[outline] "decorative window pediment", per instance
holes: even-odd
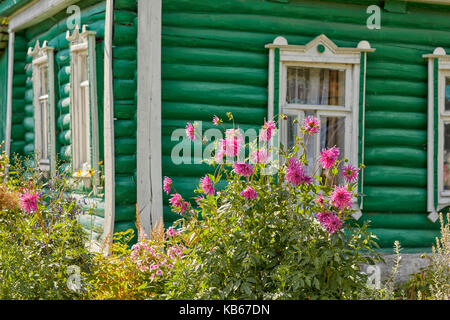
[[[32,57],[32,66],[33,70],[32,74],[34,98],[35,141],[35,151],[37,158],[37,168],[44,171],[50,171],[54,176],[56,168],[56,157],[55,118],[55,103],[54,80],[54,49],[48,45],[46,40],[41,47],[38,39],[34,48],[29,48],[28,55]]]
[[[450,206],[450,101],[450,57],[443,48],[437,47],[432,54],[422,56],[428,60],[428,155],[428,163],[427,161],[428,172],[427,191],[429,219],[434,222],[438,219],[438,212],[445,207]]]
[[[312,164],[323,148],[337,146],[341,152],[341,157],[346,157],[355,165],[364,162],[364,121],[359,126],[359,120],[365,117],[365,67],[367,59],[367,53],[375,51],[367,41],[361,41],[356,48],[339,47],[327,37],[323,33],[305,45],[295,45],[289,44],[286,38],[279,36],[270,44],[265,45],[269,50],[269,64],[268,115],[270,119],[279,114],[287,115],[288,121],[280,123],[280,140],[286,146],[292,146],[299,131],[298,125],[293,122],[296,118],[300,124],[306,116],[313,116],[319,119],[322,129],[320,135],[312,138],[308,145],[308,163]],[[361,197],[359,206],[355,203],[354,208],[363,208],[363,197]],[[359,193],[362,194],[363,172],[361,174]],[[354,215],[357,220],[362,213]]]
[[[72,147],[72,165],[74,177],[82,179],[85,187],[89,188],[93,187],[95,194],[99,181],[98,171],[99,155],[99,141],[98,118],[97,94],[96,79],[96,69],[95,32],[86,30],[88,26],[84,25],[80,34],[79,27],[75,28],[72,34],[67,30],[66,39],[70,41],[71,61],[71,105],[70,109],[71,119]],[[90,185],[93,178],[94,184]]]

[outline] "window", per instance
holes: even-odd
[[[360,110],[364,111],[364,90],[360,91],[361,75],[365,80],[365,69],[361,69],[361,64],[365,65],[366,53],[374,51],[367,41],[361,41],[357,48],[340,48],[324,35],[320,35],[305,46],[297,45],[289,45],[286,39],[282,37],[277,37],[272,44],[265,45],[269,50],[269,119],[278,114],[284,114],[288,117],[287,121],[280,122],[280,140],[286,147],[294,147],[299,130],[299,125],[305,117],[313,116],[319,119],[321,127],[320,135],[310,137],[307,143],[308,169],[311,173],[314,162],[322,149],[337,146],[340,151],[340,158],[346,157],[355,165],[363,161],[363,151],[358,148],[360,140],[363,136],[363,128],[358,128],[358,122]],[[296,118],[298,123],[293,123]]]
[[[95,62],[96,61],[95,50],[95,32],[87,31],[84,25],[81,35],[77,27],[71,36],[68,30],[66,38],[70,41],[71,59],[71,121],[72,145],[72,164],[74,177],[81,178],[87,188],[93,187],[95,192],[99,181],[98,173],[99,151],[98,121]],[[93,177],[94,185],[90,185]]]
[[[438,219],[438,212],[445,207],[450,205],[450,98],[450,55],[447,55],[444,49],[440,48],[436,48],[432,54],[422,56],[428,59],[428,117],[428,177],[427,190],[429,218],[434,222]]]
[[[33,71],[32,76],[33,83],[34,103],[35,137],[35,150],[37,163],[36,167],[43,171],[49,171],[54,175],[56,168],[55,129],[54,84],[54,48],[48,47],[46,41],[41,48],[39,41],[37,41],[35,47],[28,50],[28,55],[33,57],[32,65]]]

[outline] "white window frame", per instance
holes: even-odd
[[[328,38],[322,34],[305,45],[289,45],[287,40],[283,37],[277,37],[271,44],[265,45],[269,50],[269,88],[268,115],[271,120],[274,116],[275,60],[275,49],[279,49],[279,98],[278,105],[280,114],[298,116],[299,126],[304,118],[305,111],[312,110],[317,112],[316,116],[320,119],[321,116],[330,116],[345,117],[346,128],[345,133],[345,155],[353,164],[358,165],[358,129],[360,98],[360,76],[361,54],[375,51],[367,41],[361,41],[356,48],[340,48]],[[295,66],[345,70],[345,106],[306,105],[287,104],[286,100],[287,84],[287,67]],[[280,126],[280,140],[286,145],[287,126]],[[356,220],[362,215],[356,200],[352,208],[358,211],[353,215]],[[320,138],[317,138],[315,148],[315,156],[320,150]],[[319,52],[319,45],[323,50]]]
[[[72,35],[67,30],[66,39],[70,42],[71,62],[71,105],[70,109],[71,119],[72,149],[72,161],[73,177],[82,180],[85,186],[93,189],[95,196],[98,192],[99,180],[99,139],[98,116],[97,93],[96,68],[96,53],[95,48],[96,42],[95,38],[96,32],[87,30],[87,26],[83,25],[81,34],[77,26]],[[80,108],[84,107],[90,121],[87,128],[83,126],[79,129],[79,122]],[[87,56],[86,71],[88,80],[83,81],[80,79],[83,71],[79,62],[84,56]],[[78,131],[79,130],[88,130],[87,135],[90,142],[88,146]],[[81,163],[81,154],[86,153],[89,159],[87,163]],[[89,97],[83,96],[83,92],[82,88],[88,88]],[[86,101],[86,97],[89,102],[84,104],[80,101]],[[93,177],[93,184],[91,184],[91,177]],[[92,170],[95,173],[91,175]]]
[[[33,89],[34,97],[33,101],[34,109],[34,117],[35,127],[34,132],[35,138],[36,166],[39,170],[49,172],[53,177],[56,173],[56,147],[55,124],[55,99],[54,76],[54,48],[48,46],[47,40],[43,42],[42,48],[38,39],[34,48],[28,48],[28,55],[32,57],[32,71]],[[41,95],[43,85],[41,75],[42,68],[47,68],[47,94]],[[47,108],[46,113],[47,119],[46,124],[46,128],[43,127],[45,123],[42,117],[41,104],[42,99],[47,100]],[[48,149],[44,152],[48,155],[48,159],[43,158],[42,149],[45,138]],[[47,132],[42,135],[42,129]]]
[[[445,110],[445,78],[450,76],[450,57],[442,47],[437,47],[432,54],[423,55],[423,58],[428,59],[428,118],[427,159],[427,210],[429,213],[428,217],[432,222],[436,222],[439,217],[438,212],[445,207],[450,205],[450,191],[443,191],[443,169],[444,131],[444,123],[450,123],[450,112]],[[437,102],[438,121],[437,128],[438,142],[437,144],[438,150],[435,150],[435,112],[436,108],[435,103],[435,98],[437,98]],[[435,63],[436,59],[438,64],[437,73],[437,84],[435,82]],[[438,182],[434,180],[435,171],[437,171]],[[437,168],[435,168],[435,155],[437,158]],[[435,195],[435,187],[437,183],[437,195]],[[436,84],[437,86],[437,97],[435,96]],[[437,206],[434,204],[437,199]]]

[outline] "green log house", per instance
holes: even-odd
[[[83,197],[83,191],[92,191],[95,197],[89,200],[96,208],[96,217],[82,217],[83,224],[92,230],[95,240],[114,231],[135,228],[136,204],[146,231],[162,218],[167,227],[179,217],[169,209],[168,199],[162,191],[163,176],[172,176],[176,188],[186,198],[192,198],[194,186],[211,168],[192,159],[178,163],[172,156],[182,138],[173,134],[188,122],[203,121],[203,129],[210,129],[213,115],[226,118],[226,112],[232,112],[241,129],[259,129],[265,119],[282,112],[292,119],[313,115],[320,119],[323,132],[312,145],[311,154],[315,156],[322,147],[336,144],[354,164],[363,163],[367,166],[361,173],[356,219],[369,221],[383,251],[391,251],[394,240],[399,240],[407,253],[428,251],[439,232],[437,213],[450,205],[450,182],[447,164],[450,159],[450,0],[105,0],[2,0],[0,6],[0,34],[0,140],[5,140],[8,154],[38,155],[36,166],[54,175],[57,160],[82,177],[80,187],[73,192]],[[282,141],[289,144],[295,133],[295,125],[285,124],[279,127]],[[104,163],[104,185],[98,177],[89,179],[87,173]]]

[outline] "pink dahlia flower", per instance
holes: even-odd
[[[297,186],[297,185],[304,184],[302,183],[308,184],[312,182],[312,178],[306,174],[304,165],[298,160],[294,158],[290,158],[288,167],[286,171],[286,180],[290,183]]]
[[[178,194],[173,194],[170,200],[169,201],[171,205],[175,208],[176,212],[183,213],[187,210],[188,204],[182,197],[181,195],[177,193]]]
[[[216,115],[214,115],[213,120],[214,121],[212,121],[214,125],[218,125],[220,122],[220,120],[218,116]]]
[[[326,228],[327,231],[331,234],[332,234],[341,230],[343,222],[339,217],[331,212],[321,212],[316,215],[317,219],[322,226]]]
[[[214,195],[215,191],[214,187],[211,180],[208,175],[205,175],[200,181],[201,187],[203,191],[206,195]]]
[[[264,164],[267,163],[269,156],[267,150],[263,149],[258,149],[260,150],[253,151],[250,155],[250,161],[253,163],[260,163]]]
[[[242,163],[235,163],[233,166],[235,173],[245,177],[250,176],[254,173],[254,166],[250,164]]]
[[[351,191],[347,190],[347,186],[335,186],[330,198],[330,203],[338,209],[341,210],[349,208],[353,207],[352,206],[352,195]]]
[[[226,132],[225,147],[224,154],[228,156],[233,157],[238,155],[244,143],[244,138],[240,130],[241,129],[228,129]]]
[[[345,178],[346,182],[350,184],[351,183],[355,181],[357,181],[359,168],[357,168],[349,164],[348,165],[341,168],[341,175]]]
[[[187,123],[186,130],[186,134],[188,138],[192,141],[196,140],[195,139],[194,127],[191,123]]]
[[[164,192],[166,192],[167,195],[169,195],[171,190],[172,182],[171,178],[167,177],[165,177],[164,180],[163,184],[163,188]]]
[[[338,148],[334,146],[334,147],[327,149],[323,149],[321,153],[320,159],[319,161],[321,162],[324,169],[330,169],[336,162],[339,156],[339,150]]]
[[[318,119],[312,116],[308,116],[303,122],[303,127],[306,132],[310,134],[315,134],[320,132],[320,123]]]
[[[273,121],[268,121],[267,123],[266,121],[261,131],[260,132],[259,139],[262,141],[270,141],[270,140],[272,137],[276,128],[276,127]]]
[[[241,193],[242,197],[243,195],[245,199],[248,200],[256,199],[257,198],[257,194],[255,190],[250,186],[247,186]]]
[[[26,192],[19,197],[21,209],[25,211],[25,212],[30,213],[34,212],[38,210],[37,203],[39,199],[39,194],[32,192],[24,191]]]

